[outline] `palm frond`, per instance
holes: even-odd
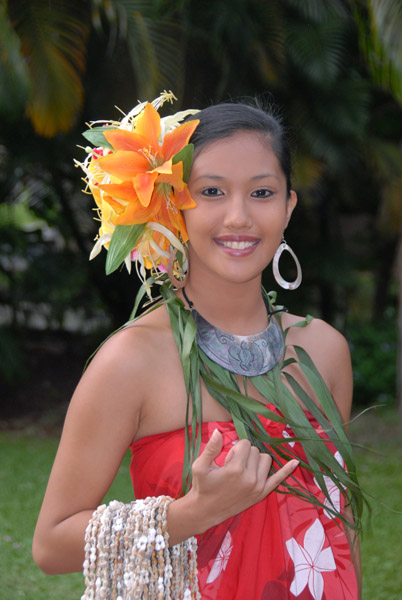
[[[363,139],[369,116],[369,108],[370,96],[368,82],[354,74],[349,77],[342,77],[337,79],[337,85],[311,96],[308,103],[298,98],[291,106],[293,125],[296,130],[299,141],[298,145],[304,149],[308,156],[325,164],[336,173],[350,165],[353,153],[361,152],[352,141]]]
[[[368,0],[369,20],[361,8],[360,3],[356,0],[351,2],[359,36],[359,43],[374,81],[384,89],[392,93],[397,101],[402,105],[402,0]]]
[[[139,0],[113,0],[113,6],[116,13],[120,36],[126,40],[136,81],[139,98],[143,100],[156,96],[164,89],[172,89],[179,98],[182,94],[184,83],[184,52],[185,34],[184,29],[179,19],[160,17],[155,12],[152,3]]]
[[[370,92],[369,83],[355,73],[350,76],[344,77],[338,80],[337,86],[333,88],[326,94],[322,94],[320,100],[316,105],[316,112],[315,117],[319,119],[319,122],[338,137],[349,137],[362,140],[369,117]]]
[[[76,0],[72,2],[63,1],[51,2],[44,0],[14,0],[9,5],[9,13],[16,31],[21,41],[22,52],[25,57],[31,83],[31,93],[27,111],[35,129],[40,135],[51,137],[60,132],[68,131],[74,122],[83,100],[83,89],[81,77],[85,68],[86,54],[86,41],[89,30],[86,5]]]
[[[277,83],[281,74],[281,68],[285,63],[286,59],[285,38],[285,24],[282,12],[273,3],[267,2],[259,2],[257,11],[251,16],[251,20],[255,29],[255,34],[250,30],[251,36],[247,50],[249,56],[257,68],[261,76],[264,83]]]
[[[342,16],[347,16],[347,10],[342,0],[303,0],[302,2],[299,0],[286,0],[287,5],[297,10],[304,18],[317,23],[322,23],[326,22],[335,15]]]
[[[369,0],[369,7],[372,27],[376,32],[381,41],[386,52],[387,57],[397,70],[402,73],[402,0]]]
[[[346,50],[345,25],[342,19],[334,19],[321,24],[310,23],[308,27],[302,23],[293,23],[287,28],[286,43],[288,54],[297,69],[314,83],[320,86],[331,86],[339,75],[340,71],[344,68]]]
[[[5,9],[5,1],[0,2],[0,87],[1,91],[0,98],[0,113],[2,116],[11,117],[24,109],[29,93],[29,77],[27,68],[21,50],[20,40],[12,27]]]

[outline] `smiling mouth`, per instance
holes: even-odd
[[[216,240],[218,244],[228,248],[242,250],[250,248],[254,246],[258,243],[258,240],[252,241],[225,241],[217,239],[218,240]]]
[[[235,250],[244,250],[247,248],[251,248],[251,247],[256,245],[257,242],[220,242],[218,239],[218,243],[221,244],[227,248],[232,248]]]

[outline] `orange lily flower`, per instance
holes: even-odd
[[[160,115],[149,102],[136,121],[134,131],[128,131],[123,129],[105,130],[104,135],[108,143],[112,145],[114,152],[95,159],[101,169],[110,176],[111,183],[99,183],[99,188],[104,192],[103,199],[110,204],[117,214],[114,225],[126,225],[137,224],[155,220],[162,222],[171,230],[187,236],[183,218],[178,216],[181,211],[195,206],[183,178],[183,165],[181,161],[173,164],[172,158],[186,146],[199,121],[193,120],[180,125],[165,135],[161,145],[159,141],[161,134]],[[163,216],[157,216],[163,210]]]
[[[90,258],[97,256],[103,247],[109,248],[111,244],[123,244],[125,256],[124,262],[130,273],[131,261],[135,259],[137,272],[147,287],[146,270],[166,270],[173,247],[185,256],[184,244],[189,240],[182,211],[197,206],[189,192],[187,184],[184,180],[184,170],[188,171],[191,152],[188,146],[189,140],[199,122],[194,120],[179,124],[186,116],[197,114],[197,110],[190,109],[161,119],[157,110],[165,102],[176,98],[171,92],[164,92],[151,103],[142,103],[132,109],[121,122],[111,121],[92,122],[91,129],[83,134],[95,147],[85,149],[88,157],[81,163],[74,161],[85,171],[87,188],[95,198],[97,218],[100,222],[99,231]],[[130,232],[140,231],[134,226],[143,225],[134,248],[129,248],[132,242],[121,237],[123,229],[117,235],[116,228],[121,225],[132,226]],[[176,265],[180,279],[188,266],[185,259],[182,265]],[[119,266],[116,261],[109,268],[110,273]],[[151,299],[151,288],[146,290]],[[99,122],[103,125],[93,127]]]

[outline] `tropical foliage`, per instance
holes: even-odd
[[[259,95],[263,103],[280,105],[292,137],[296,140],[294,181],[299,195],[298,213],[287,231],[290,244],[303,259],[305,286],[290,297],[280,298],[297,311],[318,313],[347,332],[348,321],[377,322],[397,304],[398,286],[396,259],[402,236],[400,150],[402,101],[401,0],[308,0],[304,1],[220,0],[205,2],[150,0],[0,0],[0,111],[2,126],[0,133],[0,300],[4,333],[11,360],[1,365],[12,381],[17,362],[18,333],[24,326],[45,326],[65,329],[72,310],[79,324],[109,320],[119,324],[127,318],[137,283],[118,273],[105,280],[103,260],[87,261],[95,231],[92,223],[90,200],[81,193],[82,182],[72,163],[87,120],[116,118],[115,104],[127,113],[138,100],[152,99],[165,89],[172,89],[185,107],[199,108],[227,98]]]

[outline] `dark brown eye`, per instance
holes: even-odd
[[[251,196],[254,197],[263,199],[268,198],[273,194],[272,190],[270,190],[266,188],[262,188],[252,192]]]
[[[214,197],[222,195],[222,191],[215,187],[210,187],[208,188],[207,188],[202,191],[202,195],[209,197]]]

